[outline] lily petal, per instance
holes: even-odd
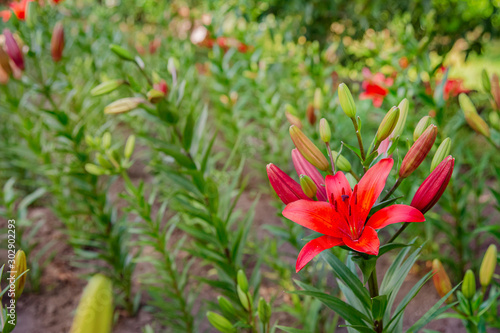
[[[282,215],[296,223],[314,231],[327,235],[340,238],[346,233],[342,229],[341,231],[339,224],[340,220],[332,205],[329,203],[325,202],[302,200],[298,200],[287,205],[283,211]]]
[[[334,175],[328,175],[325,180],[326,190],[329,202],[333,205],[337,202],[338,203],[346,204],[350,201],[346,200],[352,195],[352,191],[349,183],[343,172],[339,171]],[[333,201],[331,200],[333,196]]]
[[[335,246],[344,245],[344,243],[341,238],[337,238],[329,236],[322,236],[307,242],[300,252],[297,259],[296,266],[296,272],[298,272],[310,261],[317,255],[323,251],[331,248]]]
[[[388,225],[401,222],[424,222],[425,218],[423,214],[417,209],[413,207],[405,205],[391,205],[380,210],[371,216],[366,225],[373,228],[377,230],[385,227]]]
[[[392,168],[394,162],[393,162],[392,158],[386,158],[381,160],[367,171],[360,181],[357,185],[357,195],[352,197],[350,201],[351,206],[356,212],[356,219],[364,223],[372,207],[383,190],[385,186],[386,180]]]
[[[365,226],[365,227],[361,236],[358,240],[352,240],[349,236],[345,236],[342,238],[346,246],[356,251],[365,253],[371,255],[378,255],[379,251],[380,243],[377,232],[373,228],[369,226]]]
[[[315,184],[317,188],[317,196],[318,200],[323,201],[327,201],[327,198],[325,186],[325,179],[317,169],[317,168],[307,161],[297,149],[292,149],[292,157],[293,163],[299,177],[302,174],[309,176]]]
[[[303,193],[301,186],[294,180],[279,168],[273,164],[268,164],[266,168],[268,177],[272,187],[280,199],[285,204],[302,199],[306,200],[310,199]]]

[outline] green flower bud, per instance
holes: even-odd
[[[113,305],[112,284],[110,279],[102,275],[98,274],[90,279],[82,294],[70,331],[70,333],[110,333],[112,324],[113,314]]]
[[[11,282],[14,282],[15,289],[14,292],[14,299],[18,299],[22,293],[26,284],[27,276],[25,272],[27,271],[27,262],[25,253],[21,250],[18,250],[14,258],[14,265],[10,267],[10,278]],[[11,289],[7,289],[9,290],[8,294],[11,295]]]
[[[399,103],[398,107],[400,111],[398,120],[396,126],[392,132],[391,136],[389,137],[393,138],[396,138],[402,135],[406,121],[409,110],[409,103],[407,99],[405,98]]]
[[[263,324],[267,324],[270,320],[271,316],[271,308],[269,304],[262,298],[259,299],[258,307],[258,311],[259,317],[261,321]]]
[[[498,113],[499,112],[494,111],[489,114],[489,121],[491,126],[497,130],[500,130],[500,117]]]
[[[105,132],[102,137],[102,148],[105,149],[109,149],[111,146],[111,134],[109,132]]]
[[[313,104],[314,108],[319,110],[320,109],[321,109],[323,103],[323,99],[322,92],[320,88],[316,88],[314,93]]]
[[[109,46],[111,51],[117,55],[119,57],[124,60],[129,61],[135,61],[134,56],[127,50],[120,46],[115,44],[112,44]]]
[[[320,121],[319,125],[319,129],[321,140],[326,143],[328,143],[331,139],[331,130],[328,121],[324,118],[323,117]]]
[[[104,112],[106,114],[118,114],[128,112],[136,108],[141,104],[146,102],[143,98],[139,97],[131,97],[127,98],[123,98],[116,101],[112,103],[105,107]]]
[[[234,307],[229,300],[222,296],[218,296],[218,303],[221,310],[224,315],[228,317],[234,316],[236,313],[236,311]]]
[[[240,302],[244,308],[248,311],[251,309],[251,304],[252,304],[251,300],[251,296],[248,292],[244,292],[240,286],[239,284],[237,287],[237,292]]]
[[[391,135],[391,134],[395,128],[399,118],[399,112],[400,114],[399,108],[394,106],[387,112],[379,126],[376,136],[376,142],[380,142],[384,140]]]
[[[27,27],[31,29],[36,25],[37,21],[36,11],[38,3],[34,1],[27,2],[25,16],[25,20]]]
[[[469,97],[464,93],[459,94],[459,103],[464,113],[465,118],[470,127],[475,131],[480,134],[486,137],[490,138],[490,130],[487,124],[479,115],[475,107]]]
[[[431,163],[431,167],[430,171],[432,172],[449,154],[451,149],[451,139],[447,136],[442,142],[438,148],[433,158]]]
[[[111,80],[103,82],[91,90],[90,92],[92,96],[98,96],[110,93],[115,90],[123,84],[125,82],[122,80]]]
[[[473,271],[469,269],[465,274],[462,286],[462,292],[464,296],[468,299],[472,299],[475,294],[476,290],[476,284],[475,277]]]
[[[112,169],[113,167],[111,163],[100,153],[97,153],[96,156],[96,158],[100,165],[101,166],[104,168],[108,169]]]
[[[431,117],[429,116],[424,116],[417,124],[417,125],[415,128],[413,135],[413,140],[416,141],[429,126],[431,123]]]
[[[162,92],[155,89],[152,89],[148,91],[147,94],[148,101],[154,104],[156,104],[160,102],[165,96],[166,95]]]
[[[326,158],[323,154],[305,134],[296,126],[291,125],[290,130],[290,135],[296,147],[305,159],[319,169],[325,171],[329,168],[329,164]]]
[[[243,270],[239,269],[237,273],[237,284],[238,284],[244,293],[248,292],[248,281],[245,274]]]
[[[134,135],[130,135],[127,140],[125,145],[124,152],[124,157],[129,160],[132,155],[135,147],[135,137]]]
[[[349,89],[344,83],[341,83],[338,88],[338,93],[340,105],[347,116],[352,119],[355,119],[356,113],[356,107],[353,98]]]
[[[223,333],[235,333],[237,332],[229,320],[222,316],[214,312],[213,312],[208,311],[206,315],[211,325],[219,331]]]
[[[480,282],[483,287],[487,287],[490,284],[497,265],[497,247],[492,243],[488,248],[483,258],[480,268],[479,276],[480,278]]]
[[[491,89],[491,83],[487,72],[484,68],[482,71],[481,78],[482,76],[482,83],[484,90],[488,93],[490,93]]]
[[[108,173],[109,172],[105,169],[101,167],[94,164],[88,163],[86,164],[85,165],[85,170],[89,173],[93,175],[98,176],[103,175]]]
[[[317,187],[316,185],[309,176],[305,175],[300,175],[300,184],[303,192],[311,199],[315,197],[317,191]]]
[[[332,155],[334,163],[339,170],[346,172],[350,172],[351,170],[351,165],[349,161],[342,155],[339,155],[338,152],[332,150]]]

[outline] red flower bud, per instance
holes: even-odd
[[[61,22],[57,22],[55,26],[54,27],[51,42],[51,55],[55,63],[61,60],[64,47],[65,43],[64,38],[64,28]]]
[[[163,78],[160,82],[153,84],[153,89],[157,90],[158,91],[163,92],[166,96],[168,93],[168,86],[165,80]]]
[[[268,164],[266,168],[269,180],[273,188],[278,196],[284,204],[288,204],[301,199],[310,200],[303,192],[300,184],[295,181],[283,171],[273,164]]]
[[[306,116],[308,120],[308,122],[312,125],[314,125],[316,123],[317,117],[316,119],[315,109],[313,105],[311,104],[309,104],[306,111]]]
[[[12,34],[9,29],[4,29],[3,34],[5,38],[5,44],[6,52],[17,67],[22,70],[25,68],[23,55],[20,48]]]
[[[437,135],[437,127],[434,125],[430,125],[424,132],[415,142],[410,149],[404,158],[401,165],[399,172],[399,178],[405,178],[415,171],[418,167],[423,161],[433,146]]]
[[[432,268],[434,273],[433,277],[433,281],[436,289],[440,297],[444,297],[447,294],[452,290],[452,285],[450,280],[442,264],[438,259],[434,259],[432,263]],[[446,302],[449,303],[453,300],[452,295],[450,295]]]
[[[454,158],[450,155],[445,158],[424,181],[418,189],[413,198],[411,205],[419,210],[424,214],[434,206],[443,194],[449,182],[453,172],[454,164]]]

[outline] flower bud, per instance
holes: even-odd
[[[489,115],[489,121],[490,125],[498,131],[500,131],[500,117],[498,112],[491,112]]]
[[[480,134],[486,137],[490,137],[490,132],[489,128],[487,124],[479,115],[475,107],[469,97],[466,94],[462,93],[459,96],[459,103],[464,113],[465,118],[470,127],[475,131]]]
[[[316,110],[313,105],[309,104],[306,110],[306,117],[308,121],[311,125],[314,125],[316,122],[316,113],[315,115]]]
[[[485,91],[489,93],[491,90],[491,84],[487,71],[484,69],[483,69],[481,74],[482,82],[483,87]]]
[[[410,174],[414,172],[423,161],[433,146],[437,135],[437,127],[431,124],[418,139],[414,143],[411,147],[406,155],[403,160],[399,172],[399,178],[407,178]]]
[[[280,199],[285,204],[299,200],[304,199],[308,200],[309,199],[303,192],[300,185],[284,172],[273,164],[268,164],[266,168],[268,177],[272,187]]]
[[[442,141],[435,154],[431,163],[431,167],[430,171],[432,172],[444,159],[445,157],[449,155],[451,148],[451,139],[448,137]]]
[[[31,29],[35,26],[37,22],[36,11],[36,6],[39,4],[35,1],[30,1],[26,4],[25,19],[26,25]]]
[[[229,300],[222,296],[218,296],[218,303],[220,308],[224,315],[230,317],[235,315],[236,313],[236,311],[234,307],[230,302]]]
[[[24,58],[21,50],[17,42],[12,34],[9,29],[5,29],[4,28],[3,33],[5,40],[5,45],[6,51],[9,56],[13,62],[20,70],[24,70],[25,68],[24,62]]]
[[[160,91],[164,93],[164,95],[167,95],[168,93],[168,86],[165,80],[163,79],[159,81],[161,82],[155,83],[153,85],[153,89]]]
[[[148,101],[152,103],[152,104],[156,104],[160,102],[165,96],[166,95],[162,92],[155,89],[152,89],[148,91],[147,94]]]
[[[399,112],[400,114],[399,108],[394,106],[387,112],[380,124],[377,132],[376,137],[377,142],[380,142],[384,140],[391,135],[391,134],[395,128],[399,118]]]
[[[492,75],[491,80],[491,93],[495,102],[497,111],[498,110],[500,110],[500,81],[498,76],[496,73]]]
[[[325,171],[329,168],[329,164],[326,158],[323,154],[305,134],[296,126],[292,125],[289,130],[293,143],[305,159],[320,170]]]
[[[239,269],[237,273],[237,282],[244,293],[248,292],[248,281],[245,274],[243,270]]]
[[[14,264],[13,269],[11,266],[10,273],[10,279],[14,284],[15,288],[14,293],[14,298],[17,299],[19,298],[23,291],[26,283],[27,277],[25,271],[27,271],[27,264],[25,252],[21,250],[18,250],[14,258]]]
[[[113,305],[112,284],[110,279],[102,275],[98,274],[92,277],[85,288],[81,297],[70,331],[70,333],[110,333],[111,331],[113,316]]]
[[[448,156],[436,167],[420,186],[412,199],[411,206],[418,209],[424,214],[432,208],[438,201],[444,192],[449,182],[453,172],[454,164],[454,160],[452,156]]]
[[[108,171],[104,168],[94,164],[89,163],[85,164],[85,170],[90,174],[97,176],[103,175],[108,173]]]
[[[120,46],[115,44],[112,44],[108,47],[110,47],[110,50],[123,60],[130,61],[135,61],[135,59],[133,55],[127,50]]]
[[[462,292],[466,299],[472,299],[475,294],[476,290],[476,284],[475,277],[473,271],[469,269],[465,274],[462,286]]]
[[[317,188],[315,184],[312,180],[311,178],[306,175],[300,175],[300,183],[302,190],[306,196],[307,196],[312,199],[316,196]]]
[[[316,88],[314,93],[313,104],[314,109],[320,110],[322,106],[323,102],[323,98],[321,89],[320,88]]]
[[[490,284],[497,265],[497,247],[492,243],[488,248],[483,258],[480,268],[479,276],[481,285],[484,287],[486,287]]]
[[[409,104],[408,100],[405,98],[399,103],[398,107],[400,112],[399,113],[399,117],[396,126],[392,132],[390,136],[390,138],[396,138],[402,135],[405,125],[409,109]]]
[[[332,155],[334,163],[340,171],[349,172],[351,171],[351,165],[349,161],[342,155],[339,155],[338,152],[332,150]]]
[[[223,333],[235,333],[237,332],[229,320],[222,316],[214,312],[209,311],[206,315],[211,325],[219,331]]]
[[[296,112],[295,108],[291,105],[290,104],[286,104],[285,107],[285,115],[290,124],[296,126],[300,129],[302,128],[302,123],[300,119],[296,116]]]
[[[433,276],[433,281],[436,289],[440,297],[442,298],[452,290],[452,285],[450,280],[442,264],[439,259],[434,259],[432,263],[432,267],[434,275]],[[452,301],[452,295],[450,295],[446,302],[449,303]]]
[[[324,118],[323,117],[320,121],[319,125],[319,129],[321,140],[326,143],[328,143],[331,139],[331,130],[328,121]]]
[[[343,83],[341,83],[338,88],[338,91],[339,101],[342,108],[345,113],[349,118],[354,119],[356,115],[356,107],[352,96],[350,91],[347,86]]]
[[[269,304],[263,299],[265,298],[261,298],[259,299],[258,308],[258,312],[260,320],[263,324],[267,324],[269,321],[271,317],[271,308]]]
[[[2,47],[0,47],[0,66],[2,71],[6,73],[6,75],[10,75],[12,73],[12,69],[10,65],[10,58],[8,54],[6,53]]]
[[[124,152],[124,157],[129,160],[132,155],[135,147],[135,137],[134,135],[130,135],[127,140],[125,145]]]
[[[296,171],[298,176],[306,175],[312,179],[315,184],[317,188],[316,196],[318,200],[323,201],[328,201],[325,184],[325,179],[317,169],[316,167],[315,167],[305,159],[297,149],[292,149],[292,160]]]
[[[104,112],[106,114],[118,114],[127,112],[132,110],[136,108],[141,104],[146,102],[143,98],[139,97],[129,97],[127,98],[123,98],[116,101],[112,103],[105,107]]]
[[[103,82],[91,90],[90,92],[92,96],[98,96],[110,93],[115,90],[123,84],[125,82],[122,80],[111,80]]]
[[[425,116],[418,122],[413,134],[413,140],[416,141],[429,126],[431,123],[431,117],[429,116]]]
[[[57,22],[55,26],[54,27],[51,42],[51,55],[54,62],[58,62],[61,60],[63,51],[65,45],[64,36],[64,28],[62,24],[62,22]]]
[[[241,285],[237,285],[237,291],[238,297],[242,306],[248,311],[251,309],[252,302],[250,293],[248,292],[244,292],[240,286]]]

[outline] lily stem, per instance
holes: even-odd
[[[373,298],[379,296],[378,282],[377,279],[376,267],[375,266],[369,278],[368,283],[369,287],[370,295]],[[375,319],[374,323],[374,327],[375,331],[379,333],[383,332],[383,322]]]
[[[331,164],[331,168],[334,175],[335,173],[335,166],[334,162],[331,148],[329,142],[324,143],[326,144],[328,155],[330,159]]]
[[[388,244],[394,242],[397,237],[411,224],[408,223],[404,223],[400,228],[389,240],[386,244]]]
[[[358,124],[355,118],[351,118],[357,136],[358,142],[360,149],[361,159],[362,157],[363,163],[366,158],[363,145],[362,138],[359,129]]]
[[[384,197],[381,201],[385,201],[392,195],[402,182],[404,178],[398,178],[396,182],[390,190]]]
[[[349,172],[359,183],[360,180],[359,176],[351,169]]]

